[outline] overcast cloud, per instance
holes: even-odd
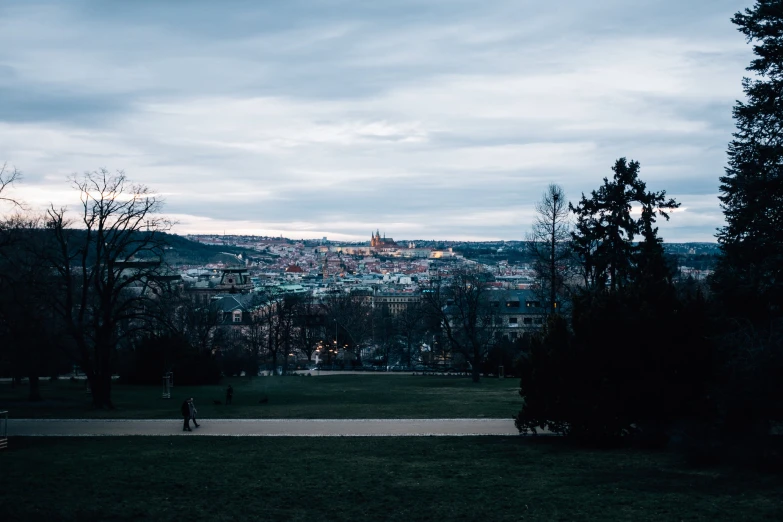
[[[665,189],[683,205],[661,229],[666,241],[714,241],[714,230],[723,223],[716,195],[733,126],[730,108],[742,97],[741,80],[752,51],[729,21],[733,13],[750,5],[750,1],[696,0],[404,1],[326,1],[244,2],[148,1],[118,2],[6,0],[0,3],[0,157],[25,173],[15,194],[34,206],[73,204],[75,196],[65,180],[68,174],[101,168],[124,169],[129,177],[165,195],[166,209],[178,222],[178,233],[247,233],[365,240],[376,227],[399,239],[522,239],[530,227],[533,205],[549,181],[562,184],[572,202],[599,185],[617,157],[640,160],[642,177],[653,190]]]

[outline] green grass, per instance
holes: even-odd
[[[238,378],[227,380],[220,386],[174,387],[171,400],[161,399],[161,387],[114,385],[112,394],[116,410],[96,410],[92,408],[83,382],[75,383],[63,380],[54,382],[41,381],[41,390],[44,400],[38,403],[27,401],[27,385],[12,388],[9,383],[0,383],[0,410],[8,410],[11,418],[178,418],[180,403],[187,397],[193,396],[201,418],[473,418],[509,418],[517,413],[521,406],[517,379],[484,379],[476,385],[469,378],[401,375],[331,375],[316,377],[259,377],[254,379]],[[213,400],[225,400],[224,390],[229,382],[235,389],[232,406],[214,405]],[[268,397],[267,404],[258,403],[262,397]]]
[[[518,437],[338,438],[123,437],[117,438],[11,438],[9,449],[0,454],[0,510],[4,521],[95,520],[407,520],[644,521],[715,520],[740,521],[783,520],[782,480],[776,476],[722,468],[700,470],[685,468],[674,455],[623,450],[599,451],[569,449],[561,440],[536,441]]]

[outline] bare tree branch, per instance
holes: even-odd
[[[0,202],[4,202],[9,203],[18,208],[23,208],[23,205],[17,200],[6,195],[11,186],[22,178],[22,174],[15,167],[9,171],[7,163],[5,161],[0,169]]]
[[[129,183],[123,171],[113,173],[102,169],[71,177],[72,186],[78,191],[81,203],[79,227],[73,227],[64,209],[49,208],[47,227],[52,233],[53,245],[50,256],[60,278],[60,291],[53,298],[69,333],[78,349],[77,358],[90,379],[94,404],[99,407],[112,407],[110,395],[113,354],[121,340],[147,329],[154,323],[166,323],[157,305],[159,293],[165,291],[163,254],[166,240],[162,233],[170,228],[171,222],[158,215],[162,202],[146,187]]]
[[[534,266],[537,276],[537,291],[542,301],[548,302],[547,310],[551,313],[557,312],[558,303],[570,274],[570,235],[571,227],[568,203],[563,189],[558,184],[549,184],[540,201],[535,204],[536,216],[532,229],[528,236],[528,251],[534,261]]]

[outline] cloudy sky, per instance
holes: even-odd
[[[20,169],[25,177],[14,193],[32,206],[72,204],[75,197],[66,180],[69,174],[102,168],[117,169],[165,196],[165,210],[178,221],[178,233],[259,234],[365,240],[377,228],[398,239],[523,239],[530,225],[535,201],[549,182],[561,183],[572,201],[600,185],[616,158],[624,156],[641,162],[641,176],[653,190],[665,189],[683,205],[660,230],[667,241],[711,241],[723,218],[716,197],[733,125],[731,114],[752,49],[729,21],[733,13],[751,5],[751,0],[512,0],[382,0],[234,1],[136,0],[132,2],[4,0],[0,3],[0,159]]]

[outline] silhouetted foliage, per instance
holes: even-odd
[[[129,384],[150,384],[161,385],[163,376],[166,372],[174,372],[175,384],[186,385],[214,384],[220,381],[220,370],[216,360],[212,353],[193,346],[182,336],[173,334],[141,338],[132,349],[123,351],[120,355],[120,376],[123,382]]]
[[[54,314],[48,298],[54,286],[50,268],[39,255],[46,237],[38,229],[38,220],[14,216],[0,224],[0,363],[0,373],[7,373],[16,378],[26,376],[29,380],[29,399],[40,400],[39,377],[45,375],[55,375],[68,370],[68,364],[61,349],[63,342],[62,325]]]
[[[783,140],[779,130],[783,122],[783,11],[780,1],[760,0],[754,6],[736,14],[732,21],[754,46],[755,58],[747,69],[757,76],[753,79],[743,78],[743,88],[748,101],[736,103],[733,113],[737,129],[728,150],[729,162],[725,175],[721,177],[720,196],[727,225],[719,230],[717,236],[723,256],[718,265],[712,287],[727,315],[746,319],[765,328],[771,319],[779,318],[783,312]]]
[[[615,175],[588,199],[583,195],[579,205],[570,207],[577,215],[577,225],[573,237],[576,251],[582,260],[585,286],[575,292],[570,328],[565,317],[551,317],[542,334],[533,340],[529,352],[520,365],[523,408],[515,421],[521,432],[541,427],[585,441],[602,442],[617,440],[631,434],[643,435],[650,444],[661,444],[668,439],[667,430],[680,419],[693,416],[705,399],[710,367],[710,346],[707,340],[707,307],[702,296],[680,295],[673,283],[672,267],[667,263],[655,225],[655,215],[669,216],[664,211],[679,206],[674,200],[665,198],[665,191],[650,192],[638,177],[639,163],[620,158],[613,168]],[[642,204],[641,218],[636,219],[631,216],[631,203]],[[637,244],[632,241],[640,234],[643,240]]]
[[[464,268],[453,271],[449,280],[435,278],[424,292],[422,301],[425,314],[430,316],[429,322],[434,322],[441,334],[441,339],[449,344],[453,353],[461,354],[470,366],[473,382],[479,382],[482,366],[488,352],[496,341],[497,324],[495,320],[496,310],[490,304],[490,283],[491,275],[478,268]]]
[[[82,205],[78,220],[79,229],[73,226],[65,209],[49,208],[45,227],[51,236],[46,259],[56,271],[57,287],[50,297],[55,313],[71,340],[74,348],[70,355],[79,363],[89,382],[94,406],[113,408],[111,397],[111,378],[114,368],[117,347],[157,321],[155,301],[164,288],[161,278],[163,253],[165,242],[158,232],[169,228],[171,222],[157,214],[162,202],[146,187],[132,184],[121,171],[111,175],[106,169],[72,178],[73,188],[79,193]],[[139,263],[138,258],[148,259]]]
[[[542,335],[533,339],[529,353],[521,362],[521,394],[525,403],[515,422],[521,431],[541,427],[585,441],[596,442],[616,440],[631,434],[642,436],[651,444],[663,444],[677,422],[702,415],[711,368],[711,349],[707,337],[707,308],[701,296],[678,296],[674,291],[662,292],[659,296],[646,295],[634,287],[622,292],[584,293],[575,301],[572,331],[563,317],[551,317]]]
[[[721,431],[733,439],[756,437],[755,445],[763,445],[762,439],[768,439],[772,425],[783,421],[783,276],[783,137],[779,134],[783,120],[783,4],[778,0],[758,0],[753,7],[735,14],[732,21],[754,46],[753,51],[756,56],[747,69],[756,77],[742,79],[746,101],[737,101],[733,111],[736,129],[728,149],[728,167],[721,178],[720,197],[727,225],[716,234],[722,252],[710,284],[716,303],[716,324],[722,365],[716,394],[720,401]]]
[[[580,262],[583,281],[586,286],[599,288],[609,285],[612,291],[622,289],[632,276],[635,260],[637,265],[641,260],[636,254],[639,249],[634,243],[635,237],[643,233],[650,252],[656,250],[650,242],[657,230],[653,226],[656,214],[669,218],[666,211],[677,208],[680,204],[671,199],[666,200],[666,191],[653,192],[647,191],[645,183],[638,178],[640,164],[635,161],[627,162],[625,158],[619,158],[612,168],[614,175],[612,179],[604,178],[604,184],[596,191],[592,191],[589,199],[583,194],[577,206],[569,204],[569,209],[576,214],[575,229],[572,233],[572,248]],[[643,207],[642,218],[634,219],[631,214],[633,203]]]

